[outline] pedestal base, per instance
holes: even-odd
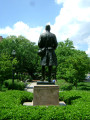
[[[55,82],[42,81],[37,81],[37,85],[55,85]]]
[[[59,86],[57,85],[36,85],[38,86],[34,86],[34,94],[33,105],[59,105]]]

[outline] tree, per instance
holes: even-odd
[[[13,70],[12,66],[17,64],[17,60],[15,59],[12,60],[11,56],[10,58],[10,55],[3,53],[1,53],[0,56],[0,83],[3,84],[3,81],[8,79],[11,78],[12,78],[12,68]]]
[[[57,77],[60,78],[64,79],[69,82],[74,83],[72,84],[77,85],[77,82],[80,81],[84,80],[85,79],[85,75],[88,71],[89,59],[87,55],[84,51],[76,50],[73,45],[73,42],[68,39],[64,42],[60,42],[56,51],[58,62],[57,73]]]
[[[89,72],[90,74],[90,56],[89,58],[89,62],[88,64],[89,66],[88,65]]]
[[[8,55],[9,53],[10,57],[13,49],[16,51],[16,56],[18,63],[16,66],[16,69],[15,69],[17,73],[20,72],[18,73],[22,73],[24,72],[29,73],[33,78],[33,74],[37,69],[38,64],[36,63],[38,63],[38,59],[39,59],[37,55],[37,52],[38,46],[35,45],[35,43],[29,41],[29,40],[22,36],[17,37],[15,36],[10,36],[6,38],[5,38],[0,42],[0,46],[1,50],[0,53],[8,51]]]

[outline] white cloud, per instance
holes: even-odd
[[[73,40],[75,46],[80,49],[78,45],[79,44],[83,44],[84,47],[84,44],[87,44],[88,48],[87,47],[86,53],[88,53],[90,57],[90,31],[89,33],[90,29],[90,0],[85,0],[87,1],[83,0],[56,0],[54,1],[58,4],[62,4],[63,7],[61,8],[60,13],[56,18],[55,23],[52,28],[54,29],[51,31],[55,31],[55,32],[57,35],[58,41],[62,41],[68,38],[70,38],[70,40]]]
[[[55,0],[56,3],[59,4],[63,3],[65,0]]]
[[[88,48],[87,48],[86,52],[90,58],[90,34],[88,37],[83,40],[88,44]]]
[[[86,52],[90,58],[90,45],[88,49]]]
[[[0,29],[0,34],[4,34],[9,36],[10,35],[16,35],[17,36],[22,35],[28,39],[33,42],[36,42],[37,43],[41,32],[43,27],[29,28],[31,27],[21,21],[20,21],[13,25],[13,28],[11,28],[9,26],[3,29]]]
[[[81,44],[83,47],[84,48],[80,50],[86,50],[86,52],[90,57],[90,0],[60,0],[56,0],[54,1],[58,4],[62,4],[62,9],[61,7],[59,15],[55,18],[55,22],[52,26],[51,24],[51,31],[56,34],[58,42],[66,40],[68,38],[74,42],[74,46],[79,49],[80,49]],[[15,36],[21,35],[25,36],[28,39],[32,41],[37,43],[40,33],[43,32],[43,27],[41,26],[35,27],[37,28],[32,28],[28,25],[22,22],[18,22],[12,26],[14,27],[12,28],[11,29],[8,25],[6,28],[2,29],[0,29],[0,34],[11,35],[17,35]],[[89,47],[84,47],[84,45],[86,45]],[[49,24],[51,23],[49,22],[48,22]]]

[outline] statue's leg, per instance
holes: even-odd
[[[46,80],[45,79],[45,66],[42,66],[42,81]]]
[[[56,79],[57,67],[55,69],[55,81]]]
[[[49,71],[48,78],[48,82],[51,82],[51,78],[52,66],[48,66],[48,73]]]

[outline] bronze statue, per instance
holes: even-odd
[[[49,70],[48,75],[48,82],[51,82],[51,76],[52,66],[57,66],[57,58],[56,57],[55,50],[58,44],[57,41],[55,34],[51,33],[50,30],[50,25],[46,25],[45,29],[46,31],[46,32],[41,34],[39,39],[38,44],[40,51],[38,52],[42,53],[39,55],[41,55],[41,59],[42,71],[42,81],[46,80],[45,79],[45,66],[48,66],[48,72]]]

